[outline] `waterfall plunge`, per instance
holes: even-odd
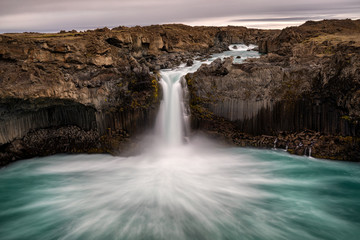
[[[160,141],[170,146],[178,146],[184,143],[185,140],[189,131],[189,115],[190,115],[184,100],[184,96],[186,92],[186,85],[184,77],[187,73],[195,71],[200,66],[200,62],[192,67],[187,67],[181,66],[177,69],[173,70],[164,70],[160,71],[161,77],[160,85],[161,84],[163,91],[163,100],[162,100],[156,126],[158,136],[160,137]]]
[[[189,120],[190,112],[186,103],[187,99],[187,88],[184,77],[188,73],[194,72],[203,64],[211,64],[215,59],[220,58],[241,56],[241,58],[233,60],[236,63],[241,63],[249,57],[259,57],[258,52],[246,51],[256,46],[254,45],[246,46],[242,44],[236,44],[229,47],[230,51],[222,52],[224,53],[215,54],[209,59],[202,62],[195,60],[193,66],[187,68],[184,64],[175,69],[160,70],[161,79],[160,83],[163,90],[163,99],[161,103],[160,110],[157,118],[156,133],[160,140],[161,146],[165,145],[172,146],[178,146],[184,143],[190,131]]]

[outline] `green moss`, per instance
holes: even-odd
[[[351,121],[352,120],[350,116],[346,115],[344,115],[340,118],[347,121]]]
[[[132,109],[133,109],[137,108],[141,106],[135,98],[131,103],[131,105],[130,105]]]
[[[295,154],[295,150],[293,149],[288,149],[287,151],[291,154]]]
[[[323,52],[324,54],[329,55],[333,55],[334,53],[334,52],[331,46],[329,46],[325,48]]]
[[[185,76],[185,77],[188,87],[190,94],[190,107],[191,113],[195,116],[200,119],[213,119],[214,114],[211,111],[204,107],[204,104],[214,101],[215,99],[214,95],[210,94],[208,94],[205,98],[203,97],[199,97],[196,93],[195,89],[194,88],[195,79],[193,79],[189,74]],[[216,85],[212,87],[216,88]]]
[[[153,92],[153,96],[154,100],[157,100],[159,96],[159,87],[157,79],[154,77],[151,82],[152,84]]]
[[[206,119],[210,120],[213,119],[213,113],[207,109],[199,105],[194,105],[190,104],[190,108],[192,113],[193,114],[199,118],[202,119]]]
[[[192,87],[193,85],[193,79],[189,77],[187,76],[189,75],[186,75],[186,79],[188,87]]]
[[[340,136],[339,139],[344,142],[348,143],[352,143],[354,140],[355,139],[351,136],[348,136],[344,137]]]

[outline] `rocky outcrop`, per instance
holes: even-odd
[[[209,65],[204,65],[195,73],[186,76],[191,96],[190,104],[193,120],[193,127],[220,136],[233,143],[245,146],[252,146],[273,147],[276,139],[278,148],[288,146],[290,152],[302,155],[311,148],[313,156],[324,158],[355,161],[360,161],[360,116],[359,112],[360,66],[360,43],[357,37],[360,33],[357,27],[359,21],[343,20],[345,21],[325,21],[314,24],[308,23],[298,28],[285,29],[277,36],[268,40],[267,44],[268,55],[263,56],[259,59],[253,59],[241,64],[232,64],[232,59],[218,60]],[[329,35],[315,30],[325,25],[332,26],[325,30],[333,34],[331,29],[336,29],[337,36]],[[315,29],[309,30],[309,24],[315,25]],[[342,24],[348,27],[341,28]],[[317,32],[316,36],[311,34]],[[348,29],[352,30],[351,35]]]
[[[26,33],[20,34],[0,34],[0,166],[19,159],[62,152],[107,152],[114,153],[122,151],[127,145],[133,141],[135,136],[154,124],[161,94],[156,73],[159,69],[175,67],[183,62],[190,64],[193,57],[221,51],[231,43],[256,42],[278,32],[276,31],[263,31],[237,27],[191,27],[183,25],[157,25],[145,27],[120,27],[110,30],[106,28],[83,32],[72,31],[55,34]]]
[[[314,43],[321,41],[325,41],[324,45],[328,45],[326,43],[335,36],[340,37],[336,40],[338,43],[342,43],[346,42],[346,37],[352,36],[356,38],[359,37],[355,35],[360,31],[360,20],[353,20],[348,19],[344,20],[334,20],[312,21],[308,21],[304,24],[298,27],[290,27],[283,29],[278,35],[273,35],[268,38],[261,39],[259,42],[259,51],[262,53],[276,53],[283,56],[288,55],[292,55],[294,45],[301,43],[304,43],[304,41],[314,41],[311,47],[307,49],[302,49],[305,51],[314,50],[314,48],[321,47]],[[329,45],[335,45],[334,43]]]
[[[299,27],[286,28],[282,31],[259,30],[240,27],[191,27],[183,25],[159,25],[144,27],[120,27],[110,30],[106,28],[83,32],[64,32],[57,34],[44,34],[32,33],[0,35],[0,166],[19,159],[62,152],[72,153],[87,152],[120,152],[133,142],[136,136],[154,123],[161,95],[156,72],[163,68],[171,68],[183,63],[190,65],[195,56],[203,58],[208,54],[224,50],[232,43],[258,43],[260,52],[268,54],[258,59],[249,60],[242,64],[233,64],[231,59],[219,60],[208,66],[202,66],[197,72],[186,77],[191,97],[190,102],[193,127],[241,146],[280,147],[297,154],[309,154],[310,149],[313,156],[325,158],[359,161],[360,83],[360,63],[359,21],[343,20],[328,20],[317,22],[309,22]]]

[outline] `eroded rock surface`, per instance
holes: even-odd
[[[194,57],[224,50],[231,43],[254,43],[278,33],[274,31],[249,29],[242,27],[191,27],[183,25],[158,25],[146,27],[120,27],[110,30],[106,28],[83,32],[70,31],[54,34],[25,33],[21,34],[0,34],[0,166],[19,159],[62,152],[106,152],[115,153],[123,150],[137,135],[153,125],[156,116],[161,95],[156,72],[161,69],[178,66],[182,62],[190,65]]]
[[[301,26],[284,29],[277,35],[260,42],[260,51],[268,53],[259,59],[251,59],[242,64],[232,64],[232,59],[218,60],[209,65],[204,65],[196,72],[186,76],[191,96],[190,105],[193,115],[193,127],[203,130],[213,135],[219,136],[230,142],[243,146],[273,147],[276,139],[277,147],[285,148],[287,144],[290,152],[302,155],[308,154],[311,147],[313,156],[341,160],[360,161],[360,93],[360,21],[342,20],[308,22]]]

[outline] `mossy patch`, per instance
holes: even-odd
[[[154,100],[157,100],[159,96],[159,84],[156,78],[154,77],[151,82],[152,84],[153,92],[153,96]]]
[[[205,107],[205,105],[215,100],[215,99],[214,95],[208,93],[206,97],[201,97],[196,94],[196,91],[194,85],[196,81],[189,74],[185,76],[185,79],[187,83],[190,94],[190,108],[192,115],[199,119],[206,119],[210,120],[213,119],[214,114],[210,110]],[[215,87],[217,86],[212,86]]]

